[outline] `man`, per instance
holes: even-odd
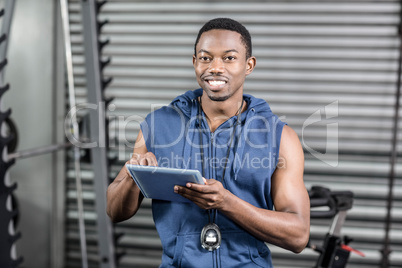
[[[198,169],[205,179],[205,185],[189,183],[185,186],[176,186],[170,190],[190,200],[188,203],[153,200],[152,207],[154,220],[163,246],[162,267],[272,267],[271,254],[264,241],[295,252],[303,251],[309,237],[310,215],[309,198],[303,182],[304,159],[302,149],[296,133],[274,115],[265,101],[242,93],[245,79],[254,69],[257,60],[251,55],[251,38],[244,26],[231,19],[218,18],[208,22],[201,28],[196,41],[193,63],[197,80],[202,89],[187,92],[177,98],[169,105],[151,113],[141,125],[133,156],[127,163],[154,166],[160,165],[165,167]],[[133,216],[140,206],[143,196],[124,166],[113,183],[109,186],[107,194],[108,205],[107,212],[113,221],[123,221]]]

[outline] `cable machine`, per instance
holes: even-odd
[[[117,239],[114,234],[112,224],[106,213],[106,204],[105,193],[110,182],[109,175],[109,167],[113,160],[107,157],[108,145],[107,131],[108,125],[105,114],[105,107],[113,100],[104,98],[104,90],[112,80],[112,78],[104,79],[102,73],[104,67],[109,63],[110,59],[104,61],[100,60],[101,50],[109,41],[99,42],[99,33],[102,27],[108,21],[98,22],[97,17],[101,7],[108,1],[83,0],[82,4],[86,66],[88,97],[89,104],[97,105],[98,110],[89,112],[89,116],[85,118],[90,127],[89,136],[90,140],[97,143],[97,147],[91,148],[91,159],[94,172],[94,185],[96,196],[97,227],[98,235],[98,258],[97,262],[101,268],[112,268],[116,267],[115,243]],[[6,268],[18,267],[24,258],[16,258],[14,243],[21,235],[20,233],[15,234],[13,226],[14,220],[18,215],[18,209],[12,207],[12,193],[17,187],[16,183],[9,187],[8,169],[14,164],[16,159],[31,157],[67,148],[72,146],[74,162],[76,182],[78,216],[81,256],[81,267],[85,268],[89,267],[86,240],[84,208],[83,204],[82,191],[79,142],[84,139],[80,135],[79,123],[75,113],[69,113],[69,135],[77,142],[56,144],[19,152],[14,152],[6,148],[15,146],[16,135],[5,133],[5,121],[9,126],[10,132],[17,133],[10,121],[11,108],[2,113],[1,96],[9,89],[9,85],[3,83],[4,68],[7,63],[6,56],[8,35],[14,8],[14,0],[7,0],[5,4],[5,8],[0,11],[0,16],[4,16],[0,38],[0,124],[1,128],[0,145],[2,156],[0,160],[0,266]],[[76,103],[74,83],[68,9],[67,0],[60,0],[60,9],[63,28],[64,47],[68,85],[68,100],[70,109],[76,109]]]
[[[103,48],[109,41],[100,41],[99,36],[102,27],[108,22],[107,20],[100,22],[97,18],[100,9],[107,1],[98,2],[94,0],[83,0],[82,7],[84,42],[86,77],[89,103],[97,106],[96,110],[91,109],[89,113],[90,133],[89,135],[92,142],[97,142],[97,146],[91,149],[91,157],[94,176],[94,185],[96,198],[95,203],[97,218],[98,244],[98,249],[100,257],[100,268],[112,268],[116,267],[114,242],[116,241],[113,231],[113,227],[110,220],[106,214],[106,202],[105,193],[110,182],[109,175],[109,171],[110,165],[113,160],[108,159],[107,153],[108,149],[108,139],[107,134],[108,122],[106,119],[105,107],[113,100],[105,98],[104,93],[105,88],[110,84],[112,78],[105,79],[102,74],[103,68],[110,63],[110,59],[102,62],[100,54]]]

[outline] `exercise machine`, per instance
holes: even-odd
[[[346,218],[347,211],[351,209],[353,205],[353,193],[350,191],[332,191],[327,188],[319,186],[313,186],[309,192],[311,212],[311,218],[322,219],[332,219],[332,223],[329,231],[326,235],[322,246],[308,243],[307,247],[310,248],[319,253],[319,256],[316,264],[313,268],[345,268],[351,252],[353,252],[361,256],[365,256],[363,253],[350,247],[349,244],[353,239],[347,236],[341,236],[341,230]],[[316,210],[316,208],[328,208],[325,210]]]

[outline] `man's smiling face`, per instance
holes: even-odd
[[[203,33],[200,38],[196,48],[196,55],[193,56],[193,63],[195,70],[197,81],[209,98],[214,101],[224,101],[236,94],[243,94],[243,87],[246,76],[251,73],[255,65],[255,57],[246,58],[246,48],[241,38],[240,34],[234,31],[215,29]]]

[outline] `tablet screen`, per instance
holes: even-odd
[[[202,178],[201,174],[198,170],[182,169],[137,165],[126,164],[126,167],[132,177],[140,189],[145,198],[149,198],[169,201],[190,202],[189,200],[174,192],[174,186],[179,185],[183,186],[188,182],[201,184],[205,184]]]

